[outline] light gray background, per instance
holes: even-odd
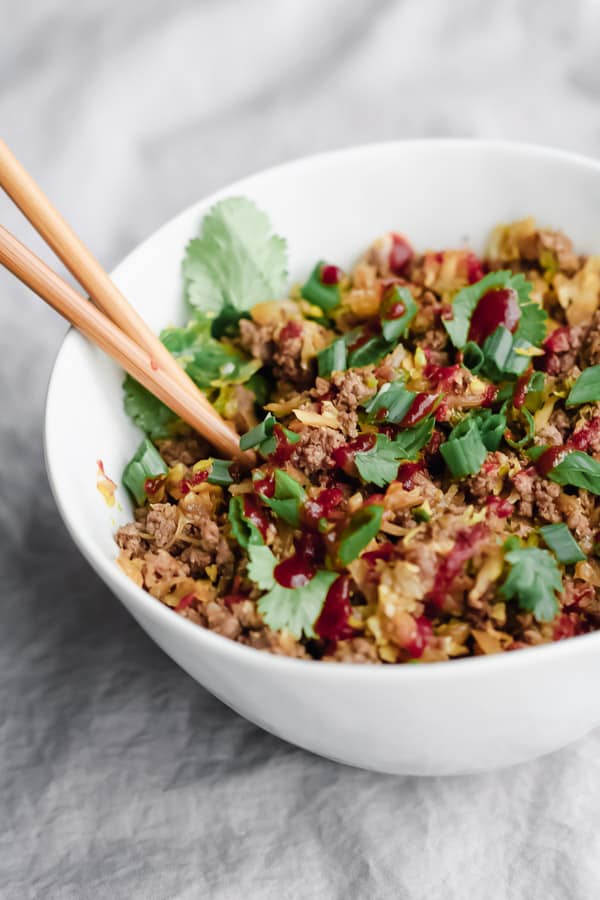
[[[383,777],[330,764],[258,731],[204,692],[155,647],[93,575],[66,535],[49,492],[42,461],[41,432],[45,387],[65,325],[32,296],[0,272],[0,573],[0,895],[4,898],[297,898],[508,898],[589,900],[600,888],[600,733],[548,759],[496,775],[432,780]],[[358,142],[411,136],[456,135],[524,139],[600,154],[600,8],[595,1],[563,3],[420,0],[266,0],[187,2],[103,0],[0,0],[0,130],[108,267],[182,207],[245,173],[300,155]],[[0,197],[0,220],[40,248],[7,200]]]

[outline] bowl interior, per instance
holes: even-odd
[[[466,245],[480,251],[493,224],[533,214],[541,223],[566,229],[582,251],[600,250],[600,165],[558,152],[529,147],[471,142],[431,141],[370,146],[302,160],[245,179],[186,210],[139,246],[113,273],[118,285],[156,331],[167,324],[184,322],[180,270],[185,244],[197,231],[203,215],[216,200],[224,196],[247,195],[269,214],[276,231],[288,239],[291,282],[302,279],[320,257],[349,267],[372,239],[389,228],[405,233],[418,250]],[[122,471],[141,437],[122,410],[121,371],[99,351],[72,330],[65,340],[54,369],[47,402],[46,451],[49,475],[61,511],[76,542],[101,573],[116,572],[113,535],[117,526],[130,518],[131,503],[120,483]],[[98,460],[102,460],[107,474],[118,483],[117,504],[109,508],[96,486]]]

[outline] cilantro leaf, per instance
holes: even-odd
[[[591,494],[600,495],[600,463],[587,453],[580,451],[571,451],[549,472],[547,478],[561,485],[569,485],[588,490]]]
[[[508,576],[500,589],[500,593],[507,599],[516,599],[521,609],[531,612],[539,622],[551,621],[556,616],[559,606],[556,594],[562,592],[562,582],[560,572],[555,557],[548,551],[533,547],[523,548],[511,548],[504,556],[510,567]]]
[[[372,504],[362,507],[354,513],[348,525],[342,532],[339,539],[338,558],[344,566],[352,562],[377,534],[380,529],[384,510],[382,505]]]
[[[248,546],[249,561],[247,570],[249,578],[256,583],[259,588],[263,590],[270,590],[275,584],[274,569],[278,561],[270,549],[264,544],[253,543]]]
[[[388,383],[383,385],[375,395],[363,403],[369,421],[400,423],[409,410],[417,394],[408,390],[402,382]]]
[[[532,286],[522,273],[514,274],[509,270],[499,270],[488,274],[477,282],[462,289],[456,293],[452,301],[452,318],[442,320],[455,348],[463,349],[468,340],[471,317],[479,301],[489,290],[497,288],[512,288],[517,294],[521,315],[517,329],[514,335],[515,340],[520,342],[518,346],[541,344],[545,336],[545,322],[547,317],[544,309],[530,297]]]
[[[433,431],[434,423],[433,417],[429,416],[416,426],[402,430],[393,441],[387,435],[381,434],[377,435],[375,445],[367,450],[358,452],[354,456],[354,463],[363,481],[382,487],[394,481],[397,475],[399,463],[403,461],[416,459],[417,454],[428,442]]]
[[[258,600],[258,608],[267,626],[276,631],[287,630],[298,640],[303,634],[307,637],[317,637],[313,627],[321,612],[329,589],[338,576],[336,572],[320,570],[301,588],[286,588],[277,584]]]
[[[186,327],[173,327],[163,330],[160,335],[161,341],[199,387],[203,389],[247,382],[263,364],[258,360],[250,359],[227,343],[214,339],[210,333],[210,321],[204,318],[191,321]]]
[[[130,376],[127,374],[123,382],[124,400],[124,407],[126,412],[137,426],[153,440],[168,438],[173,436],[177,425],[180,421],[174,412]]]
[[[274,569],[279,562],[270,549],[264,545],[250,544],[248,548],[249,559],[248,576],[263,590],[268,591],[258,600],[258,608],[267,626],[276,631],[287,630],[298,640],[303,634],[309,637],[315,637],[314,625],[320,614],[330,586],[338,576],[336,572],[320,570],[301,588],[286,588],[275,582]]]
[[[204,218],[200,235],[188,244],[183,265],[186,297],[190,304],[200,310],[218,312],[226,305],[241,312],[249,309],[257,303],[278,298],[284,292],[287,275],[287,253],[285,240],[273,234],[268,217],[247,198],[227,198],[216,204]]]

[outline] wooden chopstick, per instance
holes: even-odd
[[[250,457],[239,449],[237,436],[235,440],[235,453],[232,453],[232,433],[224,422],[217,416],[218,429],[214,421],[216,414],[211,407],[212,415],[207,415],[205,408],[167,372],[156,366],[148,352],[129,337],[113,322],[51,269],[6,229],[0,225],[0,263],[70,322],[89,339],[115,360],[122,368],[203,435],[210,436],[211,443],[223,453],[245,463],[250,462]]]
[[[174,359],[143,319],[128,302],[94,256],[47,198],[39,186],[10,150],[4,141],[0,138],[0,185],[104,313],[132,340],[149,354],[149,363],[154,371],[168,373],[172,381],[180,385],[179,396],[188,393],[190,400],[189,407],[198,406],[193,423],[187,415],[182,417],[225,455],[232,458],[246,459],[239,449],[238,438]],[[47,298],[33,287],[43,300]],[[56,274],[46,267],[48,273]]]

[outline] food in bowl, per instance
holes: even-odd
[[[600,258],[578,256],[567,237],[527,219],[494,229],[483,259],[464,248],[417,253],[404,235],[391,232],[377,239],[349,273],[330,261],[318,261],[305,282],[286,294],[286,243],[272,233],[267,218],[248,201],[236,197],[215,206],[185,253],[185,296],[194,315],[187,327],[166,329],[160,337],[258,458],[251,472],[211,457],[209,447],[159,402],[128,377],[125,382],[125,409],[147,435],[122,476],[136,503],[135,521],[118,530],[119,564],[136,583],[180,615],[236,641],[275,653],[316,660],[373,663],[431,662],[517,649],[586,633],[600,626],[597,501],[600,485]]]

